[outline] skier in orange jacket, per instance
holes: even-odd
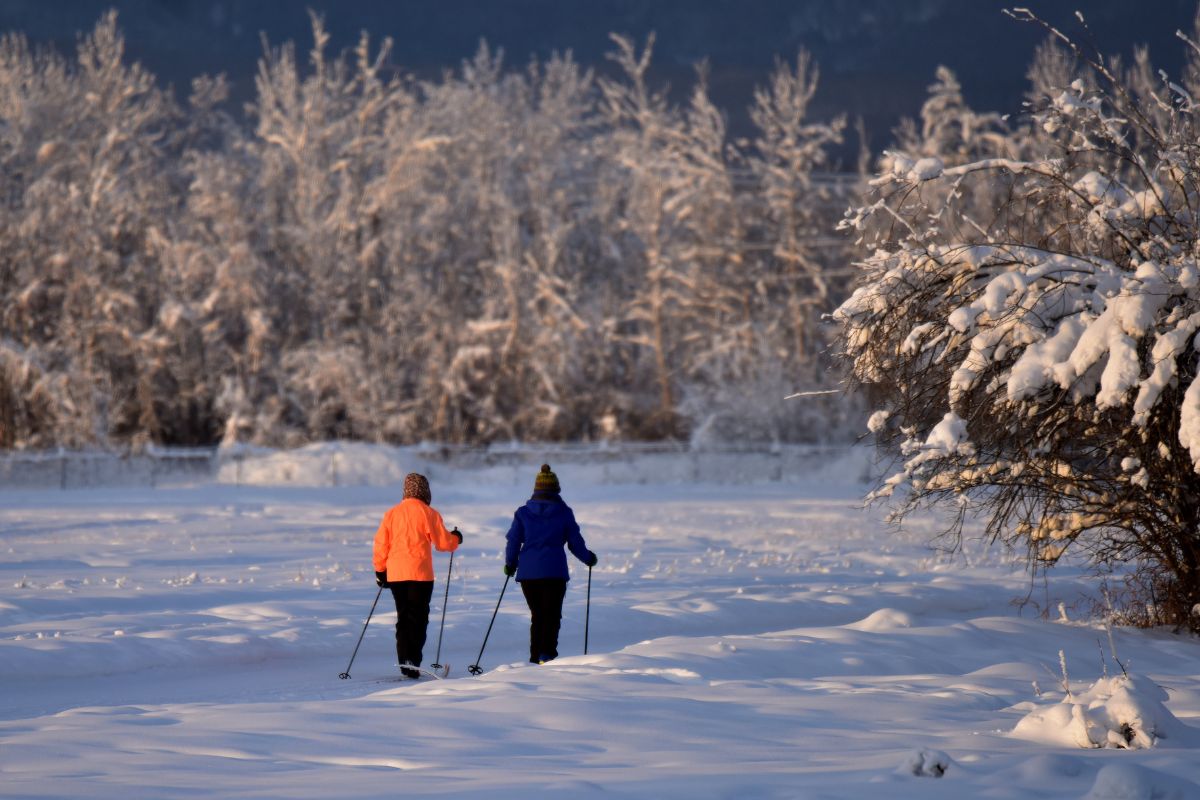
[[[431,507],[431,494],[427,478],[417,473],[411,473],[405,477],[403,500],[385,513],[374,540],[373,561],[377,585],[391,589],[397,610],[396,637],[396,651],[402,674],[410,678],[420,678],[420,671],[405,666],[419,667],[422,661],[434,581],[431,545],[441,552],[455,551],[462,542],[462,535],[458,530],[448,531],[440,514]]]

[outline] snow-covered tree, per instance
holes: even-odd
[[[75,64],[9,35],[0,49],[0,446],[241,442],[284,446],[334,437],[396,442],[677,436],[700,429],[723,436],[779,439],[802,435],[781,397],[814,377],[821,342],[812,320],[842,289],[825,279],[831,253],[807,247],[832,203],[808,178],[841,129],[804,121],[816,79],[805,63],[782,71],[755,108],[763,133],[748,161],[728,139],[723,116],[708,96],[702,71],[688,103],[677,107],[649,83],[649,55],[619,37],[614,57],[624,76],[597,82],[567,54],[511,71],[486,44],[457,70],[423,82],[396,73],[388,41],[374,47],[366,34],[346,53],[332,54],[323,19],[312,15],[313,40],[305,58],[292,43],[265,48],[244,120],[230,111],[224,78],[197,78],[184,105],[126,56],[114,14],[81,40]],[[752,166],[739,181],[731,165]]]
[[[1020,158],[991,157],[950,165],[952,153],[894,158],[874,182],[880,197],[846,219],[867,238],[861,285],[836,313],[848,365],[877,408],[869,423],[881,443],[899,456],[898,469],[875,494],[895,497],[899,517],[928,503],[947,502],[959,513],[950,533],[959,536],[968,513],[982,512],[990,536],[1025,548],[1035,566],[1050,566],[1072,551],[1082,551],[1098,568],[1132,569],[1158,621],[1200,628],[1200,392],[1196,379],[1200,322],[1200,129],[1191,95],[1165,79],[1149,97],[1103,59],[1088,55],[1061,37],[1089,77],[1056,88],[1033,105],[1030,124],[1046,134]],[[973,213],[973,187],[997,183],[1005,187],[1001,204],[986,218]]]
[[[828,185],[814,181],[814,172],[831,169],[830,150],[843,142],[844,117],[827,122],[810,118],[809,107],[818,87],[819,71],[809,54],[801,50],[793,65],[779,60],[767,84],[756,90],[750,115],[757,132],[743,158],[745,189],[737,194],[741,231],[721,284],[737,298],[738,314],[721,335],[730,344],[715,361],[721,366],[704,395],[715,412],[711,423],[724,437],[776,441],[820,437],[836,423],[843,401],[810,400],[800,405],[785,398],[798,390],[824,389],[830,384],[829,327],[821,320],[846,296],[847,276],[843,264],[850,252],[831,232],[847,200]]]
[[[778,295],[787,310],[778,320],[790,328],[789,349],[798,361],[810,360],[817,349],[808,344],[816,336],[818,317],[827,311],[835,290],[829,275],[829,266],[811,243],[828,234],[828,209],[832,204],[828,191],[812,183],[812,172],[828,166],[829,148],[842,143],[845,118],[836,118],[831,124],[808,119],[809,105],[817,89],[819,73],[807,52],[799,53],[794,70],[784,62],[778,63],[768,86],[757,89],[750,115],[759,132],[748,162],[761,188],[763,204],[753,209],[763,215],[762,223],[769,227],[763,238],[773,246],[770,254],[776,273],[766,278],[772,284],[771,295]]]
[[[687,429],[679,414],[680,386],[694,380],[704,361],[716,350],[734,298],[720,286],[733,256],[732,244],[737,241],[737,218],[731,174],[727,164],[724,120],[709,100],[702,70],[687,110],[672,108],[663,92],[650,87],[647,76],[653,47],[652,35],[640,53],[628,37],[612,36],[616,48],[609,56],[621,69],[621,78],[601,80],[610,172],[601,178],[620,186],[615,224],[627,262],[625,310],[618,318],[616,335],[636,349],[635,373],[644,374],[657,393],[656,401],[637,410],[638,428],[644,436],[677,435]]]
[[[501,57],[483,46],[474,60],[463,65],[462,76],[424,88],[434,127],[453,139],[444,147],[446,176],[451,188],[445,223],[462,242],[455,250],[437,257],[451,259],[444,268],[448,280],[435,302],[448,315],[444,327],[448,356],[431,391],[448,438],[478,440],[571,436],[576,421],[566,361],[578,354],[578,335],[590,326],[576,311],[578,280],[568,248],[588,210],[585,184],[588,136],[593,104],[589,98],[591,77],[568,57],[554,56],[544,66],[534,62],[525,73],[504,74]]]
[[[247,151],[247,133],[212,106],[224,90],[201,83],[194,94],[193,107],[195,116],[212,115],[212,124],[203,126],[203,139],[215,137],[214,146],[199,146],[188,151],[183,160],[190,182],[184,197],[184,212],[171,222],[158,254],[169,287],[158,317],[169,347],[158,358],[186,391],[172,396],[192,396],[192,405],[207,408],[207,436],[197,444],[220,440],[230,443],[254,438],[254,431],[272,431],[280,410],[276,386],[278,352],[270,292],[270,268],[258,211],[266,205],[254,177],[256,162]],[[233,397],[241,398],[239,404],[229,405]]]
[[[179,110],[150,74],[124,60],[124,42],[111,11],[80,41],[74,65],[52,52],[33,51],[23,37],[12,33],[0,41],[0,163],[6,200],[0,204],[0,270],[7,389],[24,385],[20,414],[8,414],[16,427],[0,438],[28,445],[131,438],[155,424],[149,389],[153,378],[145,369],[144,351],[154,346],[152,327],[163,289],[153,245],[178,206],[177,174],[163,156],[179,147],[171,137]]]
[[[267,53],[260,63],[254,116],[257,125],[251,151],[260,172],[256,177],[266,206],[256,215],[266,234],[273,326],[288,357],[281,360],[283,387],[306,420],[307,435],[317,438],[372,438],[379,425],[372,396],[377,384],[344,380],[348,376],[366,374],[370,339],[379,319],[370,288],[380,265],[370,257],[379,222],[368,203],[367,185],[386,169],[382,139],[388,120],[411,96],[380,75],[391,47],[387,39],[373,55],[365,32],[351,58],[327,56],[328,36],[320,17],[313,15],[313,42],[307,75],[301,72],[290,43]],[[335,374],[321,375],[322,365],[336,366]]]

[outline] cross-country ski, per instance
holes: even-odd
[[[442,665],[438,668],[415,667],[410,664],[396,665],[399,674],[389,679],[398,681],[411,680],[418,680],[421,676],[437,680],[442,680],[450,676],[451,665],[447,664]],[[417,672],[418,676],[413,676],[410,672]]]

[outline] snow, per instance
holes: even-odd
[[[1200,472],[1200,382],[1193,381],[1188,387],[1185,393],[1180,414],[1179,431],[1178,435],[1180,443],[1189,450],[1195,469]]]
[[[926,441],[926,446],[937,451],[954,454],[959,451],[960,447],[966,436],[966,422],[954,412],[950,411],[945,414],[942,421],[932,429]]]
[[[1200,325],[1200,313],[1187,313],[1187,287],[1196,285],[1195,266],[1142,261],[1131,272],[1099,260],[1094,263],[1029,247],[930,246],[928,250],[878,251],[869,260],[880,273],[859,288],[832,316],[848,327],[847,344],[861,361],[855,367],[867,381],[887,380],[867,345],[877,336],[871,321],[888,309],[912,302],[918,287],[947,285],[961,287],[945,300],[943,323],[927,321],[928,311],[912,315],[898,350],[906,358],[926,354],[935,361],[956,359],[946,395],[947,407],[957,408],[985,375],[998,375],[990,387],[1003,388],[1009,402],[1027,401],[1054,387],[1069,390],[1072,404],[1092,403],[1098,412],[1132,405],[1131,423],[1145,428],[1166,389],[1182,377],[1179,365]],[[1200,402],[1189,384],[1179,415],[1179,438],[1200,470]],[[1078,191],[1111,195],[1115,189],[1094,174],[1079,183]],[[960,278],[942,280],[949,264]]]
[[[939,177],[943,174],[945,167],[941,159],[936,157],[925,157],[916,161],[908,174],[909,179],[914,182],[918,182],[932,180]]]
[[[414,461],[412,455],[396,448],[387,448],[355,443],[317,443],[290,451],[270,452],[246,459],[241,452],[233,452],[223,458],[217,476],[219,482],[252,485],[335,485],[339,484],[385,486],[401,482],[407,473],[415,470],[428,471],[427,465],[421,461]]]
[[[1056,379],[1056,365],[1062,364],[1075,346],[1085,329],[1085,322],[1074,316],[1060,322],[1054,334],[1043,341],[1030,345],[1017,360],[1012,369],[1007,386],[1007,397],[1014,401],[1033,396],[1047,383]]]
[[[1191,315],[1182,321],[1172,330],[1158,335],[1152,348],[1152,360],[1154,367],[1151,375],[1142,382],[1134,407],[1133,423],[1145,428],[1150,413],[1162,393],[1177,374],[1177,359],[1184,349],[1188,340],[1200,324],[1200,313]]]
[[[944,776],[953,762],[946,754],[940,751],[919,750],[910,755],[902,765],[901,772],[915,776],[940,777]]]
[[[1165,742],[1168,746],[1178,742],[1185,746],[1194,747],[1200,743],[1196,731],[1182,724],[1163,704],[1168,698],[1166,691],[1141,676],[1124,675],[1097,681],[1082,693],[1064,698],[1061,703],[1048,705],[1034,709],[1019,722],[1013,732],[1014,736],[1058,745],[1091,748],[1113,747],[1135,749],[1145,749]]]
[[[1187,800],[1195,796],[1195,785],[1159,773],[1155,773],[1133,764],[1111,764],[1102,768],[1097,775],[1095,783],[1091,790],[1084,796],[1083,800]]]
[[[533,484],[530,466],[459,468],[382,449],[328,445],[348,485],[332,485],[313,450],[246,455],[240,484],[206,481],[168,488],[27,489],[0,491],[0,797],[437,797],[817,798],[1192,798],[1200,795],[1200,660],[1195,641],[1168,631],[1116,629],[1112,637],[1131,680],[1096,646],[1108,633],[1074,603],[1097,592],[1078,565],[1064,564],[1037,591],[1040,608],[1072,607],[1072,620],[1012,604],[1029,595],[1029,578],[1008,551],[973,540],[955,557],[928,547],[939,520],[915,515],[898,532],[882,521],[883,509],[861,507],[863,455],[856,452],[774,480],[681,480],[694,465],[656,456],[622,476],[595,463],[551,460],[599,563],[592,575],[588,655],[582,655],[587,571],[575,563],[564,611],[561,659],[539,667],[524,662],[529,617],[518,591],[505,594],[477,676],[468,678],[501,587],[506,521]],[[369,552],[374,527],[399,490],[364,479],[421,463],[430,464],[435,506],[468,537],[454,561],[441,660],[454,665],[450,680],[395,683],[388,598],[382,599],[346,681],[340,680],[375,595]],[[1062,737],[1079,713],[1098,732],[1132,721],[1149,747],[1095,747]],[[440,555],[426,662],[433,661],[447,561]],[[1071,672],[1069,697],[1058,679],[1060,650]],[[960,444],[951,418],[942,447]]]

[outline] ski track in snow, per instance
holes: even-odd
[[[1200,798],[1200,736],[1139,751],[1069,749],[1018,739],[1010,733],[1028,710],[1060,700],[1058,651],[1062,649],[1076,690],[1101,677],[1108,636],[1086,613],[1094,583],[1066,567],[1032,588],[1027,574],[1000,548],[973,542],[953,557],[929,548],[938,520],[918,518],[896,533],[881,521],[883,510],[859,508],[862,485],[828,476],[783,484],[586,486],[555,466],[599,564],[593,573],[589,655],[582,655],[586,569],[573,560],[558,661],[540,667],[526,664],[528,617],[520,592],[509,586],[482,660],[486,674],[468,678],[502,584],[503,535],[527,488],[448,472],[434,479],[435,506],[468,537],[455,560],[441,660],[455,665],[450,680],[394,683],[393,614],[385,592],[347,680],[340,680],[375,594],[369,555],[375,526],[398,494],[396,487],[314,488],[199,486],[191,488],[0,492],[0,797],[367,797],[410,796],[524,798],[533,790],[553,796],[639,798]],[[1120,629],[1113,633],[1122,662],[1166,688],[1170,712],[1200,731],[1200,649],[1195,641],[1166,632]],[[434,660],[447,561],[440,553],[425,663]],[[940,751],[951,763],[942,779],[911,774],[923,751]],[[1071,620],[1057,619],[1061,600]]]

